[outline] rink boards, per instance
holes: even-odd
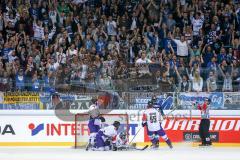
[[[62,117],[67,117],[71,121],[65,121],[64,118],[60,119],[56,116],[54,111],[46,111],[40,110],[36,111],[16,111],[11,110],[7,111],[1,111],[0,116],[0,146],[74,146],[75,128],[75,122],[68,117],[73,115],[65,115]],[[162,120],[162,125],[170,139],[174,142],[175,145],[186,143],[195,146],[199,140],[198,129],[200,122],[200,111],[179,110],[171,113],[166,120]],[[215,146],[240,146],[240,113],[235,110],[210,110],[211,120],[210,128],[211,136]],[[133,137],[141,127],[142,111],[136,110],[112,110],[108,114],[129,114],[129,140]],[[141,129],[139,133],[133,141],[140,145],[150,143],[145,129]],[[77,128],[81,134],[82,144],[86,143],[88,138],[89,133],[87,127],[87,120],[77,127]],[[79,112],[73,110],[72,113],[77,113]],[[167,114],[172,111],[164,111]]]

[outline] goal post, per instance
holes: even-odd
[[[88,127],[89,115],[87,114],[83,114],[79,113],[75,115],[75,127],[74,131],[75,135],[74,140],[75,140],[74,147],[77,148],[85,148],[86,144],[88,143],[89,137],[89,131]],[[124,131],[126,131],[128,140],[129,138],[129,132],[128,134],[129,128],[129,119],[128,114],[101,114],[101,116],[105,118],[106,122],[105,120],[104,126],[112,125],[114,121],[119,121],[121,125],[120,126],[118,130],[118,133],[120,133]]]

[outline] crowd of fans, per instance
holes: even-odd
[[[177,88],[181,91],[211,92],[216,91],[239,91],[240,74],[239,70],[240,44],[240,5],[239,0],[117,0],[17,0],[0,0],[0,91],[14,90],[47,91],[54,89],[70,90],[75,86],[95,87],[99,89],[114,89],[118,86],[131,80],[145,79],[153,85],[160,86],[162,91],[171,91]]]

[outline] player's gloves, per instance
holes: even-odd
[[[142,122],[142,127],[145,127],[147,123],[146,122]]]
[[[103,118],[102,116],[98,118],[100,119],[102,123],[106,121],[104,117]]]
[[[111,142],[111,140],[110,139],[106,139],[105,142],[105,146],[110,146]]]
[[[117,147],[116,144],[112,144],[112,149],[113,151],[117,151]]]

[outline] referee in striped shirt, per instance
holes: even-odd
[[[211,99],[208,98],[207,97],[202,105],[200,104],[197,105],[198,108],[201,112],[201,120],[199,128],[199,134],[202,141],[202,145],[201,143],[200,146],[208,146],[212,145],[212,142],[211,142],[209,130],[210,124],[209,109],[210,109]]]

